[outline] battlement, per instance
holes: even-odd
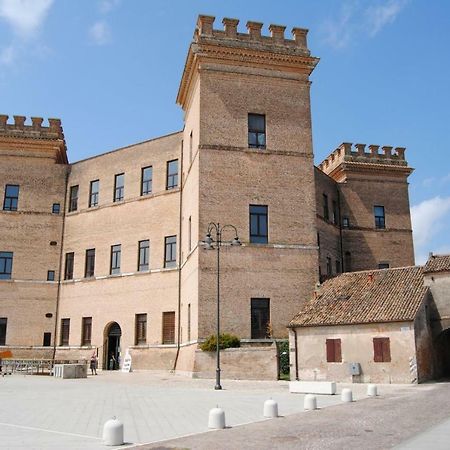
[[[406,148],[402,147],[382,146],[378,145],[354,144],[344,142],[317,167],[328,175],[342,164],[347,163],[383,165],[406,167],[408,166],[405,156]],[[370,151],[365,151],[367,146]]]
[[[0,115],[0,136],[23,137],[38,139],[48,139],[52,140],[56,139],[60,139],[64,140],[64,136],[60,119],[50,118],[48,120],[48,126],[43,126],[44,119],[40,117],[31,117],[31,124],[26,124],[27,118],[24,116],[13,116],[14,120],[14,123],[8,123],[9,115]]]

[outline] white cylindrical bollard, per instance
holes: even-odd
[[[123,445],[124,441],[124,430],[123,423],[114,417],[114,418],[109,420],[104,424],[103,431],[103,440],[105,445],[112,446],[116,446]]]
[[[370,397],[376,397],[377,395],[377,385],[373,384],[369,384],[367,388],[367,395]]]
[[[272,399],[271,399],[264,401],[264,408],[263,413],[264,417],[271,418],[279,417],[278,416],[278,406],[277,402]]]
[[[347,388],[344,388],[343,390],[342,388],[341,399],[344,402],[351,402],[353,401],[352,390]]]
[[[209,413],[208,428],[213,429],[224,429],[225,427],[225,413],[223,409],[218,407],[217,407],[210,410]]]
[[[304,399],[304,409],[307,410],[313,410],[317,409],[317,403],[316,396],[311,394],[307,394]]]

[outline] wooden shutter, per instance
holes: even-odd
[[[333,339],[326,339],[326,348],[327,358],[327,362],[334,362],[335,356],[335,349]]]
[[[374,362],[383,362],[383,338],[373,338],[374,358]]]
[[[334,342],[335,361],[333,362],[342,362],[341,347],[341,339],[335,339]]]
[[[175,312],[163,312],[163,344],[174,344],[175,342]]]
[[[146,343],[146,338],[147,318],[147,314],[137,314],[136,317],[136,345],[142,344],[141,345]]]
[[[391,362],[390,347],[390,339],[388,338],[381,338],[382,348],[382,354],[383,362]]]

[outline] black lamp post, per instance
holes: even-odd
[[[220,383],[220,348],[219,344],[220,330],[220,247],[224,244],[229,244],[233,246],[240,246],[241,243],[238,237],[237,230],[235,226],[227,224],[222,226],[218,223],[212,222],[208,224],[207,234],[203,243],[205,249],[210,250],[217,249],[217,313],[216,322],[217,326],[216,335],[216,360],[217,364],[216,369],[216,380],[215,389],[219,390],[223,389]],[[222,233],[228,229],[233,230],[235,235],[232,241],[222,241]],[[215,232],[215,241],[210,235]]]

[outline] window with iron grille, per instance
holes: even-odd
[[[0,345],[4,346],[5,344],[6,346],[6,341],[7,323],[7,318],[0,318]]]
[[[150,194],[152,191],[152,166],[148,166],[141,169],[141,196],[144,195]]]
[[[10,211],[16,211],[18,208],[19,189],[19,185],[11,185],[7,184],[5,188],[3,210]]]
[[[162,344],[175,344],[175,314],[174,310],[169,312],[163,312],[163,321]]]
[[[82,320],[82,324],[81,345],[83,346],[90,346],[91,344],[92,323],[92,317],[83,317]]]
[[[138,271],[145,271],[149,269],[149,240],[142,240],[144,241],[139,241],[139,246],[138,265]]]
[[[266,126],[265,115],[261,114],[257,114],[250,113],[248,116],[248,144],[249,148],[253,148],[266,149]]]
[[[13,258],[13,252],[0,252],[0,279],[11,279],[12,272]]]
[[[266,298],[251,298],[251,339],[263,339],[270,338],[270,299]]]
[[[60,204],[58,203],[53,203],[52,208],[52,213],[55,214],[59,214],[60,212]]]
[[[64,279],[67,280],[71,280],[73,279],[74,265],[74,252],[70,252],[65,254],[65,266]]]
[[[70,319],[68,318],[62,318],[61,321],[60,343],[61,346],[67,346],[69,345],[70,327]]]
[[[141,345],[146,344],[147,326],[147,314],[136,314],[135,319],[135,345]]]
[[[380,229],[384,229],[385,227],[385,211],[384,206],[375,205],[374,208],[375,228]]]
[[[341,339],[326,339],[326,348],[327,362],[342,362],[341,345]]]
[[[167,190],[175,188],[178,186],[178,160],[167,161],[167,177],[166,188]]]
[[[322,198],[323,200],[323,218],[328,221],[329,219],[329,215],[328,200],[328,196],[325,194],[324,193]]]
[[[47,281],[55,281],[55,271],[53,270],[48,270],[47,273]]]
[[[76,211],[78,207],[78,195],[79,187],[80,186],[76,185],[70,187],[69,206],[69,212]]]
[[[268,243],[268,206],[262,205],[249,205],[250,227],[250,243]]]
[[[90,207],[97,206],[99,201],[99,180],[95,180],[90,182],[89,206]]]
[[[391,362],[390,343],[390,339],[386,337],[380,338],[373,338],[374,358],[374,362]]]
[[[111,246],[111,253],[110,270],[110,274],[120,274],[121,268],[121,246],[122,245],[119,244]]]
[[[44,332],[43,339],[43,345],[44,347],[48,347],[51,346],[51,333],[49,332]]]
[[[165,237],[165,256],[164,267],[168,268],[171,267],[176,267],[176,236],[167,236],[169,237]]]
[[[122,174],[116,174],[115,176],[114,191],[114,202],[116,202],[120,201],[124,199],[124,173],[120,173]]]
[[[86,278],[95,276],[94,275],[95,267],[95,249],[88,249],[87,251],[86,249],[85,268],[85,276]]]

